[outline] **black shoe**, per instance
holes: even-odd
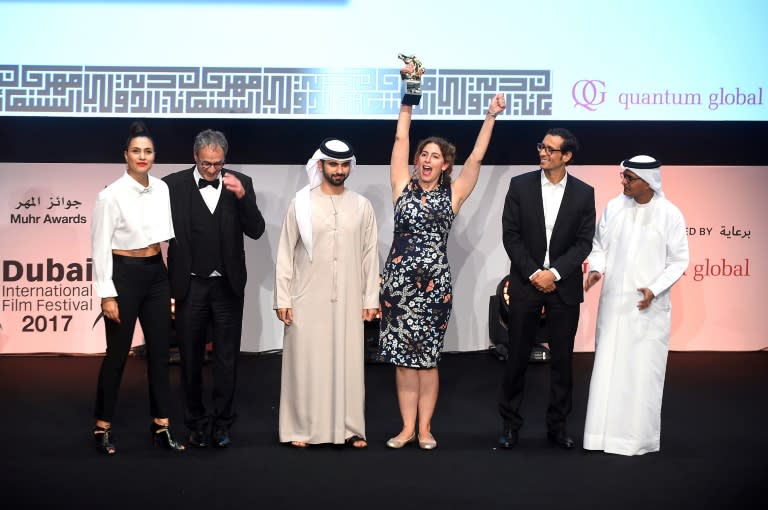
[[[153,420],[151,423],[150,429],[154,446],[160,445],[167,449],[178,452],[186,451],[186,447],[181,443],[174,440],[170,432],[169,425],[167,424],[162,425],[157,423]]]
[[[570,437],[567,434],[563,429],[559,431],[548,431],[547,436],[548,441],[564,449],[570,449],[574,448],[575,444],[574,440]]]
[[[231,438],[229,430],[225,429],[216,429],[213,434],[213,445],[219,448],[224,448],[228,447],[231,443]]]
[[[93,432],[95,441],[96,449],[100,452],[107,455],[113,455],[117,452],[113,443],[113,438],[111,426],[105,427],[96,426]]]
[[[209,440],[208,436],[204,430],[197,429],[199,430],[192,430],[188,436],[187,443],[191,446],[198,448],[206,448],[209,444]]]
[[[510,449],[514,448],[518,441],[518,431],[509,426],[505,426],[502,434],[497,441],[500,447],[506,449]]]

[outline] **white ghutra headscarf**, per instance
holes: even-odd
[[[656,195],[663,197],[664,195],[662,188],[660,166],[661,168],[661,162],[650,156],[644,155],[639,155],[628,159],[623,160],[619,166],[624,170],[630,170],[647,182]]]
[[[334,138],[326,138],[304,166],[310,183],[296,193],[295,205],[296,219],[300,235],[309,257],[312,261],[312,230],[310,196],[310,191],[320,185],[322,181],[321,161],[332,160],[343,162],[351,161],[351,170],[355,170],[356,160],[353,149],[348,142]]]

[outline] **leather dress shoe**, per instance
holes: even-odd
[[[219,448],[224,448],[228,447],[231,443],[231,438],[229,430],[225,429],[219,429],[213,432],[213,445]]]
[[[575,444],[574,440],[564,431],[548,431],[547,436],[548,441],[564,449],[570,449],[574,448]]]
[[[191,446],[199,448],[206,448],[209,444],[209,439],[207,434],[202,430],[194,430],[189,433],[187,443]]]
[[[510,427],[505,427],[502,434],[498,439],[498,443],[501,448],[508,449],[514,448],[518,441],[518,431]]]

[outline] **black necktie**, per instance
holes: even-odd
[[[217,189],[219,185],[219,181],[218,179],[211,181],[206,180],[207,179],[202,179],[202,178],[198,180],[198,185],[199,189],[202,189],[209,185]]]

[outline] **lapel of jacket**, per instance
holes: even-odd
[[[231,222],[235,204],[233,200],[236,200],[234,194],[230,192],[223,187],[223,180],[222,183],[222,188],[217,206],[219,210],[219,221],[223,231],[229,222]]]
[[[194,171],[195,167],[192,168],[182,174],[182,181],[180,184],[180,193],[178,193],[178,199],[179,213],[183,219],[184,230],[184,234],[187,240],[191,240],[191,217],[190,210],[191,202],[199,193],[197,185],[194,178]]]
[[[564,221],[564,218],[568,215],[571,208],[570,206],[573,200],[574,187],[572,185],[572,176],[568,175],[565,186],[562,199],[553,229],[552,238]]]
[[[532,179],[531,193],[533,197],[533,201],[535,205],[536,217],[536,224],[541,233],[546,236],[546,230],[543,201],[542,196],[541,171],[540,169],[539,171],[534,173],[534,179]]]

